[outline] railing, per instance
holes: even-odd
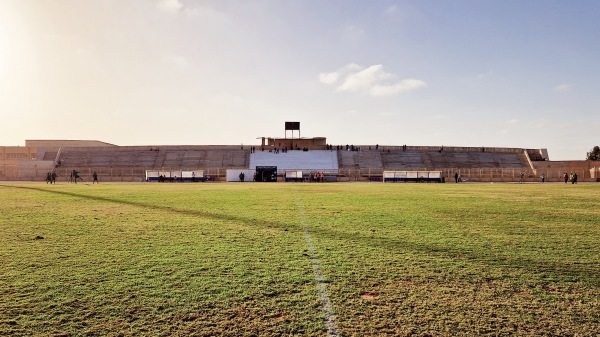
[[[522,171],[527,182],[541,182],[541,175],[543,174],[546,182],[556,182],[563,181],[563,176],[565,172],[569,174],[576,173],[580,181],[596,181],[600,176],[600,168],[590,169],[585,168],[571,169],[566,168],[558,169],[540,169],[536,170],[526,169],[474,168],[466,169],[452,168],[439,169],[447,182],[454,181],[454,172],[458,173],[464,181],[475,182],[518,182]],[[97,173],[101,181],[132,182],[139,182],[144,180],[146,175],[146,168],[126,168],[87,168],[78,170],[81,177],[90,181],[93,171]],[[0,180],[39,181],[44,181],[48,170],[39,168],[35,169],[19,169],[13,164],[0,164]],[[383,169],[371,168],[340,169],[336,172],[324,172],[328,175],[336,175],[339,181],[369,181],[383,176]],[[204,170],[204,175],[214,176],[216,181],[225,181],[227,169],[240,169],[239,167],[225,168],[195,168],[181,168],[176,170]],[[58,182],[67,181],[73,168],[59,167],[54,170],[58,175]],[[285,176],[285,171],[280,171],[279,176]],[[413,171],[426,170],[424,167]],[[316,172],[325,170],[312,170]]]
[[[379,145],[376,149],[376,145],[353,145],[355,149],[359,149],[361,151],[375,151],[384,152],[391,151],[434,152],[438,152],[441,150],[445,152],[480,152],[503,153],[521,153],[524,148],[507,148],[485,147],[467,147],[445,146],[442,145],[438,146],[397,146]],[[340,151],[346,151],[346,146],[344,145],[340,147]],[[337,144],[332,147],[335,151],[337,148]]]
[[[471,182],[518,182],[522,172],[526,182],[541,182],[541,175],[545,176],[545,182],[562,182],[564,173],[576,173],[580,181],[596,182],[600,175],[600,168],[576,168],[539,169],[477,168],[444,168],[436,170],[441,171],[446,182],[453,182],[455,173],[459,174],[464,181]],[[103,167],[78,169],[80,177],[90,182],[94,171],[98,174],[100,181],[127,182],[140,182],[145,180],[145,173],[148,168],[116,167],[111,168]],[[306,172],[315,171],[322,171],[329,176],[337,176],[337,181],[374,181],[382,178],[384,169],[378,168],[345,168],[336,170],[316,170],[300,169]],[[48,170],[43,168],[19,168],[14,164],[0,164],[0,180],[31,181],[44,181]],[[218,181],[225,181],[227,170],[239,170],[240,167],[220,168],[183,167],[175,169],[184,171],[203,170],[205,176],[212,176]],[[57,182],[67,182],[73,167],[58,167],[54,169],[58,176]],[[280,170],[279,176],[284,178],[286,170]],[[418,168],[410,171],[418,171],[427,170],[426,168]],[[394,170],[393,168],[385,169]]]
[[[59,149],[56,156],[55,157],[54,162],[55,168],[59,163],[60,157],[62,148],[59,148]]]

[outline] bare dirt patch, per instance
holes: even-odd
[[[375,302],[376,298],[376,295],[373,293],[363,293],[362,295],[361,293],[361,298],[364,300],[371,302]]]

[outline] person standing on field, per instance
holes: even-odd
[[[93,179],[93,184],[95,183],[99,183],[98,180],[98,176],[96,172],[94,171],[92,175]]]
[[[75,170],[73,170],[72,173],[72,179],[75,184],[77,183],[77,179],[79,179],[84,180],[79,176],[79,172]]]

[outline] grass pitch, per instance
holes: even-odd
[[[600,184],[395,184],[369,183],[301,184],[76,184],[0,184],[0,336],[279,336],[284,335],[327,336],[319,284],[323,286],[330,301],[335,330],[328,335],[343,336],[597,336],[600,329]],[[316,268],[324,280],[318,282]]]

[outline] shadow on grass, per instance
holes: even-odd
[[[310,232],[318,237],[335,240],[359,242],[367,246],[382,248],[389,251],[404,252],[412,252],[457,260],[462,260],[510,269],[524,269],[536,274],[543,274],[547,279],[548,274],[555,275],[563,280],[567,278],[571,281],[580,281],[595,286],[600,286],[600,271],[596,263],[580,263],[576,264],[572,262],[562,263],[523,259],[515,260],[496,256],[492,257],[480,254],[468,249],[463,249],[453,246],[431,243],[418,243],[411,241],[404,241],[372,236],[370,232],[364,235],[340,232],[334,230],[311,227]],[[79,198],[111,203],[123,204],[142,208],[205,218],[235,222],[250,226],[263,226],[271,229],[286,230],[291,227],[302,233],[304,229],[299,219],[293,223],[287,223],[264,220],[257,221],[240,216],[214,213],[205,211],[178,208],[160,205],[109,198],[48,189],[37,187],[6,185],[0,184],[0,188],[21,189],[69,196],[75,198]]]

